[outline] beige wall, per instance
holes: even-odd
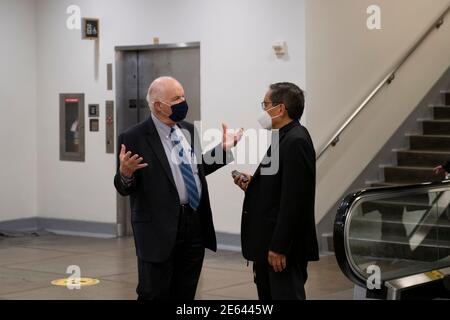
[[[103,103],[107,99],[114,99],[114,92],[106,92],[105,64],[114,61],[114,45],[147,44],[157,34],[163,42],[202,41],[202,112],[206,128],[218,127],[223,119],[232,126],[257,127],[258,104],[268,85],[276,81],[293,81],[306,88],[308,103],[304,122],[311,131],[318,151],[372,88],[450,1],[446,0],[306,0],[306,9],[302,1],[289,0],[283,7],[273,0],[238,2],[209,2],[193,0],[178,8],[185,20],[167,25],[173,15],[174,0],[168,2],[136,0],[128,2],[120,0],[72,1],[49,0],[36,2],[27,0],[0,0],[0,34],[9,46],[0,53],[0,95],[1,99],[0,128],[2,137],[13,134],[20,127],[21,134],[2,141],[1,149],[16,159],[2,158],[1,184],[0,221],[32,216],[111,222],[115,222],[115,193],[111,180],[114,173],[114,156],[104,154],[103,127],[98,134],[87,133],[87,162],[82,164],[58,162],[58,92],[79,91],[86,93],[86,103]],[[318,164],[317,216],[319,220],[358,175],[450,63],[450,21],[432,36],[398,75],[396,82],[379,96],[343,136],[338,147],[328,152]],[[230,182],[230,167],[209,178],[216,223],[219,231],[239,233],[242,194]],[[83,16],[100,17],[103,28],[99,51],[100,75],[95,79],[94,68],[95,49],[92,42],[81,41],[79,32],[65,30],[66,8],[70,4],[81,5]],[[379,4],[382,9],[382,31],[369,31],[366,27],[366,9],[369,4]],[[286,40],[289,47],[289,60],[277,60],[273,57],[272,42]],[[14,39],[8,36],[8,27],[19,20]],[[132,21],[125,30],[115,21]],[[247,166],[241,170],[252,170],[255,166]],[[94,177],[96,183],[85,184]]]
[[[307,125],[311,131],[318,151],[322,148],[358,105],[383,78],[400,58],[449,4],[449,0],[341,0],[337,1],[323,0],[306,0],[306,56],[307,108],[306,113]],[[318,222],[361,172],[369,162],[450,64],[450,16],[440,31],[432,35],[397,75],[396,81],[379,95],[342,136],[340,144],[335,148],[328,151],[318,163],[317,218]],[[380,5],[382,12],[382,30],[369,31],[366,24],[367,16],[366,9],[372,4]]]
[[[35,12],[35,4],[33,0],[0,0],[0,38],[2,42],[0,53],[0,179],[0,221],[34,217],[36,213],[36,92],[36,46],[35,31],[36,27]]]
[[[114,46],[149,44],[154,36],[159,36],[161,43],[173,43],[191,41],[201,41],[201,110],[204,129],[220,127],[223,120],[232,128],[258,128],[257,118],[260,111],[260,104],[270,83],[283,80],[296,82],[304,88],[305,60],[304,0],[283,0],[285,6],[280,6],[277,0],[229,0],[223,1],[181,0],[40,0],[38,4],[37,21],[38,29],[38,140],[38,211],[40,217],[112,223],[116,223],[116,193],[112,181],[115,171],[115,156],[105,154],[104,137],[104,100],[115,98],[113,91],[106,91],[106,64],[114,62]],[[58,117],[58,96],[59,92],[85,92],[85,104],[100,103],[100,133],[86,132],[86,163],[59,162]],[[239,166],[231,165],[208,177],[209,187],[216,229],[222,232],[239,234],[243,193],[233,183],[230,172],[235,168],[252,171],[257,166]],[[99,65],[99,77],[95,79],[95,47],[93,42],[81,39],[80,32],[65,29],[66,9],[71,4],[80,5],[82,16],[99,18],[101,22],[101,38],[98,49]],[[287,41],[289,48],[289,59],[277,59],[272,48],[275,41]]]

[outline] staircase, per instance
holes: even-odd
[[[349,238],[352,248],[352,253],[360,259],[373,260],[373,256],[395,259],[404,263],[417,260],[433,262],[450,256],[450,218],[448,214],[448,200],[443,204],[438,214],[433,210],[440,207],[430,201],[428,193],[405,197],[396,196],[391,199],[369,201],[362,204],[361,217],[356,217],[352,223],[353,232]],[[391,186],[411,184],[441,180],[445,180],[445,174],[436,175],[433,170],[437,166],[445,163],[450,160],[450,92],[442,92],[442,105],[432,105],[432,120],[418,120],[422,129],[422,134],[407,135],[409,142],[409,149],[396,151],[397,165],[386,166],[382,168],[384,172],[384,181],[368,184],[373,187]],[[408,221],[415,213],[420,214],[422,220]],[[413,226],[418,230],[408,233],[405,226]],[[414,240],[418,233],[422,237],[418,240]],[[412,248],[410,243],[416,243],[416,247]],[[389,270],[390,266],[386,264],[385,269]]]
[[[446,179],[444,174],[437,175],[433,173],[433,168],[450,160],[450,92],[442,92],[442,105],[437,105],[431,106],[433,118],[430,120],[418,120],[421,124],[423,133],[419,135],[409,135],[408,137],[410,146],[408,150],[396,151],[397,165],[384,167],[384,181],[369,184],[373,187],[392,186],[427,182]]]
[[[436,175],[433,171],[434,168],[450,160],[450,91],[443,91],[438,101],[440,102],[430,106],[432,110],[430,119],[424,120],[417,120],[422,128],[422,134],[405,134],[409,142],[409,149],[405,149],[394,151],[395,165],[380,166],[383,171],[384,180],[366,182],[367,187],[383,187],[413,184],[427,182],[445,180],[444,174]],[[333,235],[332,231],[321,232],[323,244],[323,252],[327,253],[334,252]],[[334,221],[335,211],[330,211],[330,221]]]

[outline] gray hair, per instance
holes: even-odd
[[[146,98],[146,100],[150,109],[151,113],[154,113],[154,105],[152,99],[151,101],[150,92],[150,88],[149,88]]]

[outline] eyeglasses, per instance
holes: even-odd
[[[261,106],[262,110],[265,110],[267,106],[271,104],[275,106],[278,106],[275,104],[281,104],[278,102],[271,102],[263,101],[262,103],[261,101]]]

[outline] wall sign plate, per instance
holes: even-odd
[[[84,39],[95,40],[99,39],[99,19],[93,18],[83,18],[82,21],[82,38]]]
[[[89,112],[89,117],[99,117],[99,105],[97,104],[89,104],[88,108]]]

